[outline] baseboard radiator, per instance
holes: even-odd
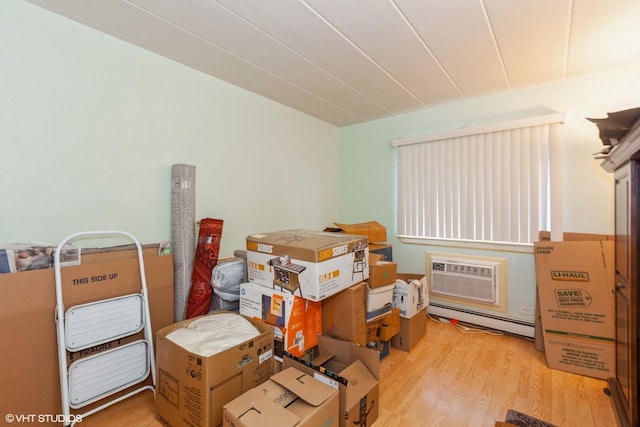
[[[443,305],[432,301],[428,307],[428,314],[437,318],[440,317],[448,319],[454,318],[462,322],[509,333],[530,338],[534,338],[535,328],[535,324],[515,319],[512,319],[484,313]]]

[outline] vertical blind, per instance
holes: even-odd
[[[397,192],[398,236],[409,237],[519,243],[529,243],[537,240],[539,230],[550,230],[552,178],[550,155],[559,133],[554,127],[559,127],[558,115],[551,115],[555,119],[533,120],[530,126],[527,121],[509,122],[489,127],[469,128],[456,132],[394,141],[393,145],[398,147]]]

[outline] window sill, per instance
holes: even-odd
[[[462,240],[443,239],[408,236],[397,236],[402,243],[429,246],[469,249],[479,249],[501,252],[512,252],[529,254],[533,254],[533,244],[529,243],[492,242],[484,241]]]

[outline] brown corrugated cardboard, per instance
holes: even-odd
[[[366,339],[367,343],[378,341],[388,341],[400,332],[400,310],[393,307],[391,312],[384,315],[379,318],[369,322],[367,322],[367,337]]]
[[[352,342],[332,338],[322,335],[319,339],[319,354],[311,363],[286,354],[283,363],[284,368],[293,367],[321,381],[338,388],[340,395],[340,427],[358,425],[372,425],[377,418],[380,405],[379,398],[379,371],[380,355],[377,350],[359,346]]]
[[[420,341],[426,334],[427,324],[426,307],[425,307],[412,317],[408,319],[400,317],[400,331],[398,334],[391,338],[391,347],[399,349],[406,352],[410,352]]]
[[[339,391],[294,368],[288,368],[272,376],[269,380],[257,387],[252,389],[224,405],[224,426],[252,427],[310,427],[321,426],[325,427],[338,426],[339,422]]]
[[[360,282],[323,301],[323,333],[330,336],[351,341],[363,346],[367,343],[366,311],[367,299],[367,286],[366,282]]]
[[[378,254],[373,254],[369,253],[369,278],[366,280],[370,288],[376,288],[381,287],[395,283],[397,267],[397,263],[388,261],[382,261],[383,256]]]
[[[260,334],[220,353],[206,357],[195,354],[166,338],[171,332],[186,327],[198,317],[173,324],[157,332],[157,380],[156,409],[162,422],[171,427],[187,425],[197,427],[221,426],[223,419],[223,406],[246,391],[263,383],[273,375],[273,328],[260,320],[247,318],[258,330]],[[228,312],[214,312],[205,316],[215,316]]]
[[[368,265],[368,242],[366,237],[357,235],[306,230],[286,230],[274,232],[250,235],[247,239],[247,264],[249,281],[271,288],[276,287],[289,291],[309,300],[320,301],[354,284],[367,279],[369,274]]]
[[[552,368],[603,379],[615,376],[615,291],[614,242],[606,236],[594,241],[594,235],[581,236],[574,233],[569,240],[560,242],[552,241],[541,241],[534,244],[538,294],[540,309],[540,317],[544,341],[544,350],[548,366]]]
[[[56,303],[54,269],[0,274],[0,287],[2,294],[0,301],[0,333],[3,348],[12,350],[0,352],[0,364],[3,368],[0,389],[7,391],[0,400],[0,409],[5,413],[28,414],[61,414],[60,380],[58,363],[56,329],[54,318]],[[66,307],[141,291],[136,250],[127,249],[101,249],[85,255],[83,250],[81,265],[65,267],[61,269],[63,293]],[[158,256],[158,247],[144,249],[144,263],[148,290],[152,330],[154,331],[173,323],[173,256]],[[67,353],[69,363],[85,355],[95,354],[125,343],[116,341],[75,353]],[[85,412],[96,405],[89,405],[75,412]]]
[[[395,326],[400,322],[393,319],[395,315],[392,308],[387,313],[367,322],[367,286],[366,282],[361,282],[323,301],[322,306],[323,334],[336,338],[350,341],[365,347],[370,341],[385,340],[398,333]]]
[[[381,224],[375,221],[364,222],[364,223],[349,224],[333,223],[345,232],[349,234],[364,235],[368,237],[369,242],[374,243],[383,242],[387,242],[386,228]]]

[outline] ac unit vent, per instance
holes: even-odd
[[[489,261],[448,258],[432,257],[430,267],[430,290],[434,294],[463,299],[496,306],[500,306],[499,263]]]

